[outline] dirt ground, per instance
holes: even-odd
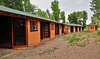
[[[0,51],[1,59],[100,59],[100,36],[97,35],[97,32],[85,33],[87,32],[77,32],[79,33],[74,33],[66,34],[59,36],[55,37],[57,38],[52,39],[44,40],[41,42],[30,47],[23,49],[18,50],[14,49],[6,49],[0,48]],[[84,40],[78,42],[81,43],[86,40],[88,39],[88,44],[86,44],[86,45],[82,47],[83,46],[73,45],[74,46],[70,45],[70,44],[68,40],[63,40],[63,37],[70,37],[74,35],[76,35],[78,37],[85,37]]]

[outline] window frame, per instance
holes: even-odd
[[[31,32],[36,31],[38,31],[38,22],[36,21],[30,21],[30,30]]]

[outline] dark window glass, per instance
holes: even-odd
[[[51,24],[51,30],[54,30],[54,24]]]
[[[94,29],[94,27],[91,27],[91,29]]]
[[[37,31],[38,30],[37,26],[37,22],[35,21],[30,21],[30,31]]]

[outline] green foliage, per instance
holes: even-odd
[[[89,3],[91,3],[90,7],[91,6],[90,10],[91,8],[91,12],[92,11],[96,14],[100,14],[100,0],[91,0],[93,1]]]
[[[18,10],[23,11],[23,6],[22,1],[24,1],[25,11],[30,13],[35,14],[35,11],[34,11],[36,8],[36,6],[31,4],[30,1],[31,0],[0,0],[0,5],[8,7],[14,9]]]
[[[77,24],[78,23],[77,20],[78,20],[77,17],[77,12],[74,12],[68,15],[68,19],[70,23],[74,23]]]
[[[99,26],[99,20],[97,16],[97,14],[93,14],[92,18],[91,16],[91,20],[92,20],[90,24],[94,24],[98,23],[97,25]]]
[[[87,12],[85,10],[81,13],[83,13],[83,26],[86,27],[87,26],[86,23],[87,17],[88,19]]]
[[[54,20],[54,16],[50,13],[48,9],[46,11],[47,15],[47,19],[48,18],[52,20]]]
[[[64,24],[65,22],[65,12],[63,10],[60,15],[61,17],[61,21],[62,19]]]
[[[91,6],[90,10],[91,8],[91,11],[93,11],[97,18],[98,19],[100,20],[100,4],[100,0],[93,0],[89,3],[91,3],[90,7]],[[99,27],[100,29],[100,21],[99,22]],[[94,16],[93,17],[94,19]],[[96,20],[96,19],[95,18],[95,20]],[[100,31],[100,30],[99,30],[99,31]]]
[[[37,15],[42,17],[47,18],[47,16],[46,12],[41,10],[42,9],[38,9],[38,11],[36,13]]]
[[[59,3],[57,0],[53,0],[55,1],[51,2],[51,8],[53,12],[53,15],[56,21],[59,21],[59,13],[60,15]]]
[[[86,21],[88,17],[87,16],[87,12],[85,10],[83,11],[74,12],[68,15],[68,21],[71,23],[79,24],[84,26],[84,27],[88,26],[86,25]],[[83,20],[82,21],[82,19],[83,19]]]
[[[49,20],[51,18],[50,15],[51,17],[49,10],[47,8],[46,12],[48,16]]]

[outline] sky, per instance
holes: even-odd
[[[91,0],[58,0],[59,2],[59,7],[61,11],[65,11],[66,23],[68,20],[68,14],[73,13],[75,11],[81,11],[86,10],[88,14],[88,18],[86,23],[88,24],[91,23],[91,17],[93,14],[93,13],[90,9],[90,4]],[[52,13],[51,4],[52,1],[55,1],[53,0],[30,0],[31,4],[38,6],[38,8],[39,8],[45,11],[48,9],[49,9],[50,13]]]

